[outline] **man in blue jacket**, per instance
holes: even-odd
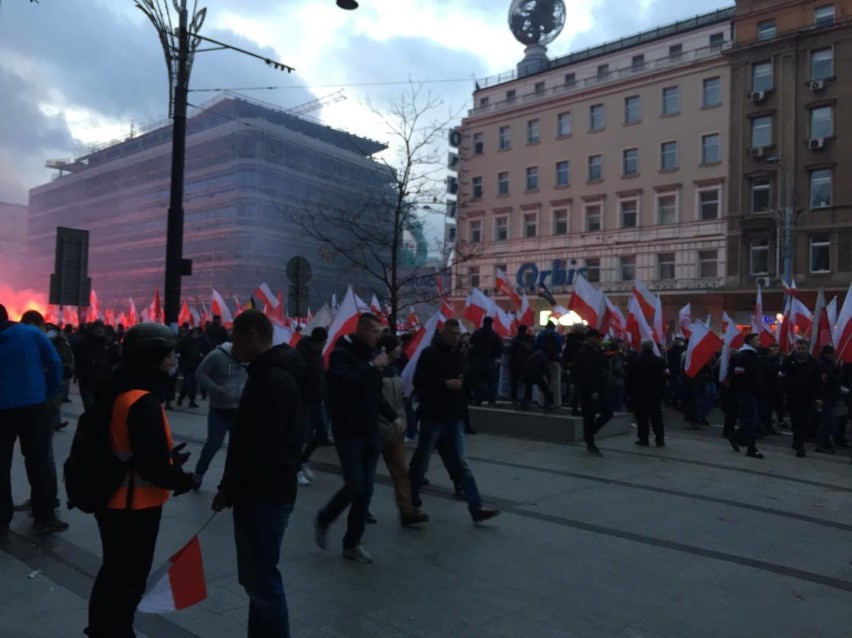
[[[13,514],[13,506],[11,490],[11,465],[15,442],[19,438],[31,487],[31,498],[35,529],[41,533],[66,530],[68,525],[54,514],[57,495],[56,473],[52,455],[52,428],[49,420],[47,401],[61,393],[62,363],[53,345],[38,327],[9,321],[5,309],[0,306],[0,404],[0,534],[7,534]]]

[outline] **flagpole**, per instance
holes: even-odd
[[[206,528],[219,513],[219,512],[214,511],[204,523],[201,527],[196,533],[195,536],[196,536],[200,535],[202,531]]]

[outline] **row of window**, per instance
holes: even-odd
[[[831,243],[829,235],[819,234],[810,236],[809,241],[809,272],[815,274],[831,272]],[[757,238],[751,240],[749,244],[749,274],[753,276],[768,275],[770,263],[770,243],[769,238]]]
[[[810,57],[810,81],[817,81],[829,79],[834,76],[834,57],[832,47],[811,50]],[[752,91],[756,93],[772,91],[775,87],[774,66],[771,60],[753,63],[751,73],[751,83]]]
[[[696,220],[701,221],[713,221],[721,218],[721,190],[717,187],[697,191],[696,204]],[[657,194],[656,199],[655,222],[659,225],[668,225],[677,223],[680,213],[680,197],[677,193]],[[640,202],[638,198],[625,198],[618,201],[618,229],[640,228]],[[581,232],[597,232],[604,230],[604,206],[602,202],[584,203]],[[554,236],[567,235],[569,231],[569,210],[565,208],[557,208],[552,210],[549,234]],[[544,236],[545,232],[539,228],[539,212],[527,212],[522,215],[521,237],[527,239]],[[507,241],[511,239],[510,226],[510,219],[508,215],[498,215],[494,217],[493,241]],[[468,241],[472,243],[481,243],[485,240],[483,219],[468,220]]]
[[[814,27],[819,28],[831,26],[835,23],[835,10],[834,5],[829,4],[814,8]],[[767,40],[776,37],[777,33],[776,18],[770,18],[757,22],[757,36],[758,40]]]
[[[812,209],[830,207],[833,202],[833,171],[829,169],[817,169],[809,172],[809,207]],[[750,190],[751,212],[756,213],[766,212],[773,209],[772,192],[772,179],[768,177],[756,177],[750,180]]]
[[[809,109],[810,120],[809,132],[811,139],[823,139],[834,135],[833,120],[833,106],[818,106]],[[751,149],[767,148],[774,146],[774,115],[759,115],[751,118]]]

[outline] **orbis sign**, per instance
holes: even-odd
[[[586,276],[587,268],[583,267],[577,267],[577,260],[571,258],[567,269],[562,267],[564,260],[553,260],[551,269],[540,270],[536,264],[531,262],[522,264],[517,272],[516,279],[517,285],[522,288],[529,288],[544,284],[550,286],[556,286],[573,285],[575,277],[580,274]]]

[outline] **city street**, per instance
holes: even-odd
[[[479,434],[466,439],[472,467],[486,502],[501,507],[504,515],[482,526],[472,525],[464,504],[453,499],[451,485],[436,456],[429,474],[433,486],[423,496],[431,521],[420,529],[400,528],[387,475],[382,463],[371,510],[380,522],[368,528],[364,543],[376,559],[372,565],[352,564],[339,555],[344,522],[333,525],[329,552],[319,551],[313,544],[312,516],[340,483],[332,448],[317,452],[314,484],[301,490],[285,539],[282,564],[294,637],[607,637],[769,637],[848,638],[852,624],[852,467],[849,456],[793,456],[788,435],[760,441],[766,460],[755,460],[732,452],[718,430],[688,431],[670,414],[666,449],[637,449],[632,435],[602,439],[603,458],[588,458],[580,445],[565,446]],[[39,539],[32,534],[27,513],[16,513],[10,536],[0,539],[0,616],[3,636],[25,637],[82,636],[89,590],[99,563],[99,540],[93,517],[63,509],[71,530]],[[200,535],[210,598],[193,608],[165,616],[138,616],[137,631],[149,638],[231,638],[244,636],[248,601],[237,581],[230,512],[219,514]],[[201,490],[172,500],[165,507],[155,566],[181,546],[210,517],[210,503],[224,463],[224,450],[216,459]],[[169,412],[176,441],[189,441],[192,468],[205,434],[206,402],[199,410]],[[54,436],[58,466],[67,455],[80,399],[65,409],[73,425]],[[22,461],[15,458],[13,482],[16,504],[29,496]]]

